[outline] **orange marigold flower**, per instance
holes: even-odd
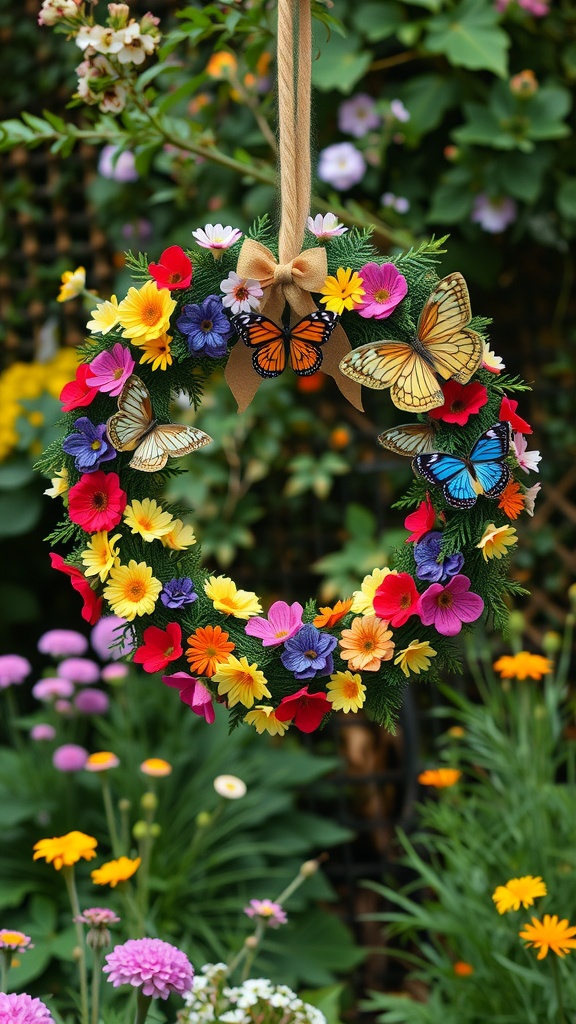
[[[43,839],[39,840],[34,846],[34,860],[44,858],[47,863],[53,863],[56,870],[60,870],[63,866],[72,866],[81,859],[90,860],[96,856],[95,849],[98,841],[93,837],[79,831],[72,831],[63,836]]]
[[[186,656],[192,670],[202,676],[212,677],[221,663],[227,661],[229,654],[235,649],[235,644],[229,640],[229,634],[218,626],[209,625],[205,627],[199,627],[188,639],[189,646],[186,652]]]
[[[516,519],[525,508],[524,495],[519,483],[515,480],[511,480],[502,493],[498,503],[498,507],[503,510],[506,516],[511,519]]]
[[[522,651],[514,655],[507,655],[503,656],[493,663],[493,667],[503,679],[511,679],[524,680],[528,678],[540,681],[542,676],[551,673],[553,669],[553,661],[543,656]]]
[[[462,774],[460,770],[449,768],[440,768],[436,769],[428,769],[422,772],[418,776],[418,780],[422,785],[431,786],[438,788],[447,788],[456,784],[459,780]]]
[[[131,859],[125,856],[121,856],[120,858],[107,862],[91,872],[91,877],[94,883],[98,885],[109,885],[112,889],[120,882],[126,881],[136,873],[141,862],[141,857]]]
[[[456,961],[453,965],[453,971],[457,976],[462,977],[468,977],[474,973],[474,969],[471,964],[464,961]]]
[[[389,623],[376,616],[357,616],[352,622],[350,628],[342,631],[340,643],[340,655],[342,659],[348,662],[349,669],[356,671],[378,671],[382,661],[392,660],[395,644],[391,639],[392,631],[388,629]]]
[[[313,620],[313,625],[318,628],[325,628],[330,629],[348,613],[353,602],[353,597],[345,600],[338,600],[333,607],[321,607],[320,612]]]
[[[521,904],[526,909],[534,904],[534,898],[547,895],[547,888],[541,877],[529,875],[511,879],[504,885],[498,886],[492,895],[493,900],[499,913],[503,914],[511,910],[517,911]]]
[[[564,957],[567,952],[576,947],[576,927],[570,927],[567,919],[559,920],[558,916],[545,914],[542,921],[536,918],[532,918],[532,924],[526,924],[523,931],[519,932],[519,936],[528,941],[529,946],[539,949],[537,957],[540,960],[546,957],[547,953],[551,950],[560,957]]]

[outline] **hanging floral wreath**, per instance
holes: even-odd
[[[83,618],[94,624],[105,609],[124,619],[135,648],[134,660],[180,691],[181,700],[211,722],[214,700],[227,705],[233,725],[243,720],[257,729],[282,735],[291,723],[304,732],[314,731],[331,711],[355,712],[362,707],[379,723],[393,729],[406,681],[416,676],[432,680],[460,668],[457,635],[485,617],[501,630],[507,622],[506,595],[525,593],[507,574],[510,550],[517,540],[513,522],[523,510],[532,515],[537,486],[526,488],[526,474],[537,467],[539,453],[526,451],[530,425],[518,415],[514,393],[528,386],[504,373],[502,361],[487,347],[485,319],[472,318],[466,284],[458,272],[439,280],[435,270],[441,240],[383,261],[372,246],[369,231],[347,230],[331,215],[309,219],[304,247],[289,273],[277,262],[277,245],[266,218],[259,220],[246,240],[235,228],[208,225],[194,233],[198,248],[187,252],[173,245],[153,263],[145,255],[127,256],[135,284],[122,300],[99,301],[88,324],[90,334],[74,379],[62,389],[65,436],[46,450],[38,467],[53,480],[48,495],[63,498],[66,515],[49,540],[72,545],[67,556],[52,552],[53,567],[66,573],[83,599]],[[178,467],[177,459],[212,441],[202,430],[170,421],[171,400],[182,391],[198,409],[205,380],[221,364],[241,407],[247,405],[259,384],[290,367],[304,377],[321,367],[334,375],[349,399],[359,405],[359,385],[388,390],[395,406],[413,415],[411,421],[384,431],[378,439],[384,447],[411,459],[416,478],[396,507],[411,510],[404,521],[408,534],[392,568],[378,566],[332,607],[318,608],[315,601],[276,602],[264,611],[256,593],[238,589],[233,580],[204,568],[192,528],[182,520],[188,510],[169,505],[161,497],[165,481]]]

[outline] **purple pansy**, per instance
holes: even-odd
[[[178,328],[186,337],[189,350],[192,354],[208,356],[212,358],[219,358],[225,356],[227,352],[226,342],[230,338],[232,331],[230,323],[224,311],[222,301],[219,296],[211,294],[200,304],[186,304],[183,308],[182,313],[176,322]]]
[[[443,583],[451,577],[459,573],[464,564],[464,556],[458,552],[446,556],[440,561],[442,542],[442,533],[438,531],[430,531],[414,546],[414,555],[417,567],[416,572],[417,578],[433,583]]]
[[[280,657],[284,667],[293,673],[296,679],[309,679],[319,675],[325,675],[333,672],[333,662],[332,653],[338,642],[336,637],[323,633],[310,624],[305,624],[296,635],[286,641],[284,650]]]
[[[62,448],[66,453],[74,456],[76,470],[81,473],[91,473],[97,471],[102,463],[114,459],[117,454],[108,437],[105,423],[95,425],[86,417],[79,417],[74,424],[76,432],[67,436],[62,443]]]
[[[197,597],[192,579],[188,577],[174,578],[165,584],[160,595],[161,601],[167,608],[178,609],[194,602]]]

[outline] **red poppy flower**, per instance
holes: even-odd
[[[62,403],[62,411],[68,412],[80,407],[84,407],[90,405],[98,393],[96,389],[87,385],[87,378],[93,376],[88,363],[81,363],[77,368],[74,380],[67,383],[62,390],[60,394],[60,400]]]
[[[302,732],[309,733],[318,728],[324,716],[332,711],[332,705],[328,700],[325,693],[317,693],[309,694],[307,685],[295,693],[283,699],[275,712],[278,721],[285,722],[293,721],[294,725]]]
[[[433,527],[435,522],[436,516],[428,491],[425,498],[414,512],[409,514],[404,521],[405,528],[413,531],[410,536],[406,539],[406,543],[411,542],[419,542]]]
[[[118,473],[107,473],[100,470],[89,474],[83,474],[79,482],[69,490],[69,515],[71,520],[87,532],[108,531],[119,524],[127,502],[126,493],[120,488]]]
[[[442,387],[444,398],[444,404],[429,411],[429,414],[432,418],[459,425],[465,425],[472,414],[476,414],[488,402],[488,393],[485,386],[477,382],[464,385],[454,380],[448,380]]]
[[[86,577],[78,568],[66,564],[61,555],[51,552],[50,557],[52,568],[65,573],[70,577],[72,587],[80,594],[83,600],[82,618],[91,625],[95,625],[101,617],[102,611],[102,598],[97,596]]]
[[[518,431],[524,434],[531,434],[533,431],[529,423],[516,414],[516,410],[518,405],[518,401],[510,399],[506,396],[503,396],[499,412],[499,420],[508,421],[514,430]]]
[[[181,643],[182,633],[181,626],[177,623],[173,622],[168,624],[165,631],[155,626],[148,627],[143,634],[144,644],[135,651],[133,662],[143,665],[144,671],[151,673],[161,671],[171,662],[176,660],[182,656],[183,650]]]
[[[403,625],[411,615],[416,613],[419,602],[419,595],[412,577],[407,573],[400,573],[396,575],[390,573],[382,582],[376,590],[373,601],[373,605],[376,615],[387,621],[394,627]]]
[[[193,270],[191,261],[180,246],[174,245],[165,249],[160,258],[159,263],[151,263],[147,266],[149,272],[156,282],[159,288],[165,288],[171,290],[188,288],[191,283]]]

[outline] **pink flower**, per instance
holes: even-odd
[[[207,688],[194,677],[185,672],[177,672],[169,676],[162,676],[162,681],[168,686],[180,690],[180,701],[189,706],[196,715],[204,718],[209,725],[215,721],[215,712],[212,695]]]
[[[75,630],[61,629],[54,629],[48,631],[41,636],[38,643],[38,649],[41,653],[57,657],[80,656],[84,654],[88,646],[88,641],[86,637]]]
[[[250,279],[242,279],[235,271],[231,271],[226,279],[222,281],[220,285],[222,292],[224,292],[223,305],[231,310],[234,315],[243,312],[249,312],[259,307],[260,299],[263,295],[263,291],[258,281]]]
[[[124,633],[123,629],[127,624],[127,620],[113,615],[103,617],[94,628],[91,633],[91,643],[98,656],[103,660],[117,660],[129,654],[133,650],[133,645],[130,632]]]
[[[109,708],[110,702],[109,698],[105,692],[96,688],[88,687],[78,693],[74,699],[74,705],[81,714],[92,715],[105,715]]]
[[[172,992],[182,995],[191,989],[194,976],[192,965],[185,954],[176,947],[160,939],[143,938],[129,940],[123,944],[117,946],[105,957],[106,963],[102,971],[108,974],[108,980],[115,987],[126,984],[141,988],[143,996],[167,999]]]
[[[47,1007],[40,999],[34,998],[25,993],[18,994],[14,993],[8,994],[0,993],[0,1020],[5,1024],[55,1024],[54,1019]]]
[[[16,654],[7,654],[0,657],[0,689],[5,689],[12,685],[18,685],[22,683],[26,677],[31,671],[32,667],[29,661],[25,658]]]
[[[510,399],[505,394],[501,402],[498,419],[510,422],[512,429],[520,432],[524,434],[531,434],[533,431],[529,423],[516,414],[516,410],[518,406],[518,401]]]
[[[56,735],[56,731],[54,727],[47,723],[37,723],[30,731],[30,737],[35,741],[50,741],[54,739]]]
[[[71,773],[79,771],[83,769],[88,758],[88,751],[76,744],[66,744],[56,748],[52,756],[52,762],[55,768],[60,771],[66,773]]]
[[[81,685],[94,683],[99,679],[100,671],[98,664],[90,659],[84,658],[67,658],[62,661],[58,667],[56,676],[69,680],[74,683]]]
[[[113,662],[102,669],[101,676],[102,680],[108,682],[115,683],[125,678],[129,674],[129,669],[127,665]]]
[[[82,362],[78,367],[76,371],[75,379],[67,383],[63,388],[59,396],[62,403],[62,411],[65,412],[71,411],[77,408],[90,405],[96,396],[96,391],[88,386],[87,379],[91,374],[90,365]]]
[[[317,173],[320,180],[326,182],[339,191],[347,190],[362,180],[366,171],[366,163],[362,154],[351,142],[335,143],[327,147],[320,152]]]
[[[283,601],[277,601],[272,604],[268,612],[268,618],[257,616],[250,619],[245,626],[245,631],[247,635],[260,638],[264,647],[277,646],[296,634],[302,625],[303,606],[297,602],[290,605]]]
[[[157,283],[158,288],[165,288],[169,290],[184,289],[188,288],[191,283],[193,270],[191,260],[180,246],[174,245],[164,250],[160,257],[159,263],[149,263],[148,271]]]
[[[42,679],[33,686],[32,690],[32,694],[37,700],[44,701],[50,701],[57,697],[68,698],[74,693],[74,686],[68,679],[52,677],[48,677]]]
[[[117,342],[111,350],[101,351],[89,365],[90,375],[86,381],[88,388],[94,388],[103,393],[109,393],[112,398],[120,394],[128,378],[132,374],[135,364],[129,349]]]
[[[436,516],[428,491],[425,498],[414,512],[410,513],[405,519],[404,524],[405,528],[413,531],[410,536],[406,539],[406,543],[420,541],[425,534],[432,530],[436,519]]]
[[[331,213],[324,214],[326,215],[318,214],[314,219],[310,215],[307,219],[307,228],[320,241],[326,241],[333,237],[339,236],[348,231],[348,228],[341,224],[335,214]]]
[[[435,582],[421,595],[418,613],[423,624],[428,626],[433,625],[437,632],[445,636],[453,636],[460,632],[463,623],[472,622],[479,618],[484,608],[484,602],[480,596],[469,592],[470,582],[468,577],[459,574],[455,576],[444,586]]]
[[[191,233],[200,247],[209,249],[216,255],[220,256],[222,251],[227,249],[238,241],[242,236],[242,230],[228,226],[224,226],[219,223],[215,225],[206,224],[204,229],[197,229]]]
[[[429,414],[433,419],[437,419],[447,423],[452,423],[462,426],[466,424],[470,416],[477,413],[488,401],[488,393],[485,386],[477,382],[464,385],[454,380],[449,380],[441,386],[445,400],[442,406],[429,410]]]
[[[338,126],[340,131],[358,138],[362,138],[370,131],[377,128],[381,121],[374,99],[366,94],[360,93],[341,103],[338,112]]]
[[[149,626],[143,633],[144,644],[136,650],[133,659],[135,663],[143,665],[144,671],[151,673],[162,671],[172,661],[178,660],[183,655],[183,649],[181,645],[182,633],[181,626],[175,622],[170,622],[164,631],[156,626]]]
[[[261,900],[257,899],[253,899],[249,901],[249,906],[244,908],[244,913],[251,918],[258,917],[270,927],[275,928],[282,924],[287,923],[287,914],[279,903],[266,899]]]
[[[365,294],[360,303],[355,306],[355,311],[365,318],[383,319],[389,316],[405,296],[408,289],[406,279],[391,262],[380,265],[372,262],[364,265],[359,272]]]
[[[511,223],[515,221],[517,214],[517,205],[514,199],[506,197],[496,199],[484,194],[478,194],[474,200],[473,209],[470,219],[479,225],[485,232],[496,234],[502,232]]]
[[[521,433],[517,432],[513,434],[513,447],[520,467],[526,472],[539,472],[538,464],[541,460],[540,452],[536,450],[528,452],[526,449],[528,443],[525,437]]]

